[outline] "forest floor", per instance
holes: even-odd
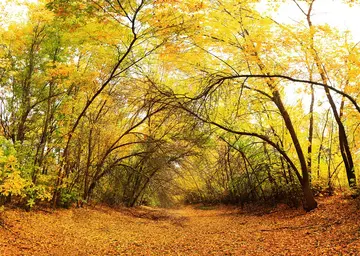
[[[290,209],[283,205],[268,211],[264,209],[243,210],[233,207],[185,207],[177,209],[158,209],[143,207],[132,209],[119,208],[115,209],[102,206],[96,206],[57,211],[53,212],[42,210],[27,212],[17,209],[9,209],[1,214],[0,227],[0,255],[162,255],[360,255],[360,211],[356,201],[335,196],[327,198],[319,199],[319,208],[307,214],[301,209]]]

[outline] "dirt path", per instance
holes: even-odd
[[[271,213],[260,215],[245,213],[233,208],[195,209],[190,207],[174,210],[157,210],[149,208],[140,208],[131,210],[125,209],[114,210],[106,207],[100,207],[80,209],[62,210],[51,213],[40,211],[27,213],[19,210],[9,210],[4,213],[0,225],[0,255],[160,255],[360,255],[360,212],[352,202],[337,198],[332,198],[320,201],[319,210],[306,214],[300,210],[291,210],[281,206]]]

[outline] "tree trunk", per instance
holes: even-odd
[[[35,167],[37,167],[41,168],[43,163],[45,151],[45,148],[48,140],[49,134],[49,130],[48,128],[52,119],[53,119],[53,102],[52,98],[53,94],[53,82],[50,82],[49,87],[49,92],[47,102],[47,106],[41,137],[36,151],[34,163]],[[33,172],[32,176],[32,180],[35,185],[37,179],[38,171],[36,168]]]
[[[296,151],[301,168],[302,173],[302,177],[298,177],[301,184],[304,195],[304,209],[307,211],[317,208],[317,204],[315,200],[312,192],[310,188],[310,181],[309,172],[306,159],[302,149],[298,138],[290,117],[282,101],[280,93],[277,88],[272,78],[269,78],[267,81],[268,88],[272,91],[272,96],[271,98],[277,107],[284,121],[286,127],[290,135]],[[260,58],[255,46],[254,47],[254,56],[257,60],[259,69],[264,75],[268,75],[264,67],[265,67]]]
[[[302,184],[302,188],[304,197],[304,202],[303,207],[307,212],[312,210],[316,208],[317,208],[317,203],[314,198],[312,190],[311,190],[309,181],[307,181]]]
[[[344,163],[346,171],[348,182],[350,188],[355,188],[356,186],[356,178],[354,169],[354,165],[350,148],[347,137],[345,128],[337,111],[335,103],[331,95],[330,96],[330,91],[326,85],[324,88],[332,110],[336,121],[338,125],[339,139],[340,146],[340,150]],[[324,83],[327,82],[326,80]]]
[[[301,167],[302,173],[302,180],[300,180],[304,196],[304,204],[303,206],[306,211],[314,210],[317,206],[317,205],[312,192],[310,188],[310,181],[308,169],[306,160],[299,141],[297,136],[293,125],[289,115],[283,104],[281,99],[280,94],[277,90],[273,89],[273,100],[280,112],[283,118],[286,127],[289,132],[296,150],[299,162]]]
[[[84,190],[83,199],[86,200],[87,200],[88,194],[89,172],[91,163],[92,151],[92,146],[93,148],[92,141],[92,134],[93,130],[91,127],[89,132],[88,147],[88,152],[87,163],[85,168],[84,179]]]
[[[308,171],[309,173],[310,185],[311,187],[312,171],[312,145],[313,139],[314,121],[314,112],[313,114],[314,108],[314,100],[315,102],[314,87],[312,83],[311,88],[311,94],[310,113],[309,130],[308,139],[308,143],[307,160]]]
[[[324,126],[322,130],[320,144],[318,152],[317,161],[318,161],[317,166],[317,177],[319,180],[320,176],[320,168],[321,156],[323,149],[323,144],[325,136],[325,132],[327,124],[329,119],[329,115],[330,109],[328,109],[326,113],[326,117]]]

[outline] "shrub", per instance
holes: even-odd
[[[64,190],[62,190],[60,194],[59,205],[61,207],[66,208],[70,208],[73,203],[75,203],[79,200],[79,196],[77,192],[70,191]]]
[[[11,142],[8,141],[2,137],[0,137],[0,146],[1,144],[0,151],[0,195],[5,197],[12,196],[18,196],[25,197],[24,188],[29,184],[21,175],[20,168],[19,170],[17,159],[15,156],[16,152]]]

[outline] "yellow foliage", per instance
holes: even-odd
[[[17,160],[15,156],[11,155],[7,156],[1,156],[1,153],[0,156],[1,162],[0,169],[0,194],[5,195],[3,196],[14,195],[23,195],[23,190],[27,184],[26,180],[21,177],[21,174],[19,169],[18,168]]]

